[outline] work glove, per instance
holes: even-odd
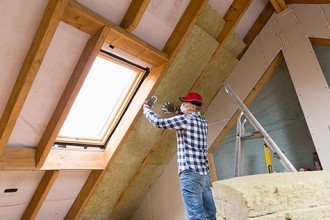
[[[153,107],[153,106],[157,100],[157,96],[153,95],[155,96],[153,96],[149,99],[146,100],[144,104],[144,107],[149,108],[149,109]]]
[[[168,113],[172,113],[179,114],[180,110],[181,109],[179,109],[170,102],[165,102],[167,103],[164,103],[161,109],[162,109],[164,114]]]

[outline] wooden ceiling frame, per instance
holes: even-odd
[[[48,4],[37,31],[32,42],[17,79],[3,113],[0,122],[0,156],[1,156],[8,142],[27,97],[36,76],[49,46],[64,12],[68,0],[49,0]]]
[[[234,1],[228,10],[225,15],[226,19],[225,18],[226,22],[217,39],[219,43],[218,47],[212,56],[212,57],[205,68],[199,76],[195,83],[193,85],[190,91],[193,91],[205,75],[210,65],[217,55],[221,50],[223,48],[226,41],[233,32],[236,26],[249,6],[253,0],[234,0]],[[119,197],[117,201],[112,210],[112,213],[117,208],[124,197],[128,192],[133,184],[149,161],[154,153],[158,147],[161,141],[165,136],[168,130],[164,130],[161,134],[157,140],[155,144],[148,154],[144,159],[138,170],[131,179],[129,183]],[[209,155],[209,158],[213,159],[213,155]],[[215,173],[215,169],[211,172]],[[210,163],[213,161],[211,159]]]
[[[60,171],[56,170],[52,170],[50,171],[46,171],[43,176],[35,192],[26,209],[22,217],[23,220],[26,220],[35,219],[46,198],[54,183]]]
[[[112,163],[120,148],[123,144],[130,131],[133,129],[134,125],[141,113],[142,101],[141,103],[133,101],[132,105],[135,107],[130,108],[131,112],[126,113],[127,118],[134,117],[133,122],[129,122],[130,120],[124,117],[122,122],[117,129],[119,131],[115,133],[110,141],[109,145],[118,146],[115,148],[107,148],[108,163],[104,171],[97,170],[93,170],[69,211],[65,219],[77,219],[90,199],[98,184]],[[140,89],[137,96],[141,97],[149,97],[156,88],[167,69],[173,61],[175,56],[181,48],[184,42],[196,21],[202,10],[207,5],[207,0],[194,0],[190,2],[168,41],[165,45],[169,45],[166,53],[170,53],[168,62],[156,68],[147,79],[147,81]],[[152,90],[148,91],[147,88],[152,86]],[[167,50],[164,47],[163,51]],[[180,29],[180,33],[178,33]]]
[[[120,25],[120,27],[130,32],[132,32],[138,25],[147,7],[150,2],[150,0],[132,0],[132,1]]]

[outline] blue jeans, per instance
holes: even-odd
[[[207,220],[205,219],[216,220],[216,209],[213,198],[211,189],[210,188],[210,175],[201,175],[193,171],[188,170],[184,170],[180,175],[180,187],[181,193],[185,208],[186,214],[186,219],[189,220]]]

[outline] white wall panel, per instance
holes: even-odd
[[[272,20],[266,24],[262,31],[259,35],[259,39],[262,53],[265,58],[267,66],[271,64],[271,63],[277,55],[281,50],[282,49],[282,45],[279,37],[277,31],[277,26],[275,21],[273,20]]]
[[[317,4],[313,5],[299,4],[295,4],[297,5],[293,5],[293,9],[296,15],[304,35],[310,37],[329,38],[330,36],[330,30],[325,16],[324,15],[320,5]]]
[[[259,36],[251,45],[236,67],[232,73],[228,78],[227,82],[233,89],[242,100],[244,100],[248,94],[267,68],[267,63],[261,49],[260,41]]]
[[[304,37],[304,36],[299,26],[298,21],[294,13],[291,9],[287,9],[287,10],[283,12],[276,18],[275,17],[275,21],[277,24],[279,36],[284,47],[289,45]]]
[[[324,4],[320,5],[324,15],[326,18],[328,26],[329,26],[330,22],[330,4]]]
[[[308,38],[306,38],[286,48],[283,51],[286,62],[296,91],[308,126],[322,165],[324,169],[330,169],[330,162],[329,158],[330,152],[330,147],[329,143],[330,137],[330,119],[329,115],[330,109],[330,91],[327,83],[311,44]]]

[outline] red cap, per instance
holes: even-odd
[[[201,95],[197,93],[193,92],[188,93],[185,97],[179,97],[179,99],[183,102],[189,102],[197,106],[202,106],[203,101]]]

